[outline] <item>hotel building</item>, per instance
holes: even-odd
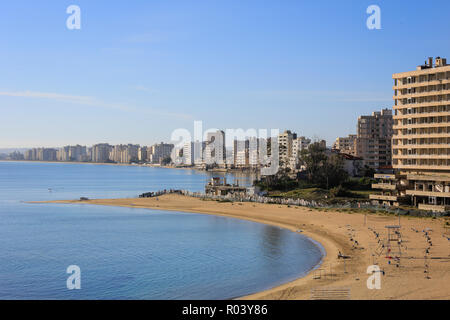
[[[450,209],[450,68],[445,59],[438,57],[433,64],[433,58],[429,58],[427,63],[416,68],[418,70],[394,74],[394,110],[393,167],[399,171],[401,176],[407,180],[408,186],[405,193],[410,197],[413,204],[424,210],[445,211]]]
[[[394,117],[392,149],[393,167],[397,173],[393,175],[375,178],[384,178],[385,182],[373,187],[384,190],[391,189],[391,196],[386,196],[385,201],[395,204],[403,197],[410,200],[411,204],[419,207],[419,209],[435,211],[450,211],[450,67],[443,58],[437,57],[435,64],[432,57],[423,65],[418,66],[415,71],[397,73],[393,75],[394,83]],[[378,200],[376,195],[371,195],[371,199]]]

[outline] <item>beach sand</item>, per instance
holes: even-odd
[[[350,288],[350,299],[450,299],[450,239],[450,228],[444,224],[450,220],[446,218],[422,218],[403,216],[400,221],[403,242],[400,248],[402,252],[399,267],[395,261],[386,257],[389,253],[380,245],[387,240],[388,231],[385,226],[399,224],[398,216],[387,215],[338,212],[270,204],[218,202],[171,194],[156,198],[118,199],[52,201],[54,203],[78,203],[156,209],[218,215],[248,220],[283,227],[295,232],[299,230],[305,235],[321,243],[326,250],[326,254],[319,269],[311,271],[307,276],[271,289],[244,297],[241,299],[311,299],[311,288]],[[368,290],[366,281],[371,275],[367,274],[367,267],[376,264],[386,273],[381,278],[381,289]],[[423,230],[433,230],[428,232],[432,244],[431,248]],[[392,257],[398,250],[398,243],[394,242],[392,248]],[[339,252],[351,258],[338,259]],[[428,255],[424,252],[430,247]],[[377,239],[375,232],[380,235]]]

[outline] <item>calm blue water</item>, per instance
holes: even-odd
[[[235,219],[196,214],[139,209],[84,205],[28,204],[22,201],[57,199],[73,199],[85,196],[92,198],[131,197],[144,192],[170,188],[201,191],[208,178],[207,174],[194,171],[156,168],[98,165],[0,162],[0,299],[226,299],[241,296],[272,287],[303,275],[320,262],[322,254],[320,248],[304,236],[279,228]],[[68,265],[78,265],[81,269],[81,290],[67,290],[66,285]]]

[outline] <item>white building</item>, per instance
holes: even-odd
[[[194,165],[195,161],[195,143],[191,142],[188,142],[184,144],[183,149],[183,164],[186,165]]]
[[[311,142],[311,140],[306,138],[302,136],[303,137],[298,137],[292,141],[292,151],[291,156],[289,160],[289,167],[292,171],[293,170],[299,169],[299,160],[302,149],[303,150],[307,148]]]
[[[290,130],[286,130],[286,131],[278,136],[279,156],[279,161],[282,166],[286,167],[290,167],[290,160],[292,156],[293,142],[297,137],[296,133],[292,133]]]
[[[220,167],[225,167],[226,150],[225,145],[225,135],[224,131],[220,131],[211,132],[207,133],[207,138],[204,155],[204,160],[207,165],[216,165]]]
[[[233,147],[233,162],[235,167],[240,168],[248,168],[249,166],[249,140],[245,140],[241,141],[237,140],[234,140]]]

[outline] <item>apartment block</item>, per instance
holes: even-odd
[[[110,156],[110,152],[112,148],[113,147],[106,143],[101,143],[103,144],[97,144],[91,147],[91,158],[92,162],[101,163],[109,162]]]
[[[57,160],[60,161],[70,161],[70,154],[69,149],[70,151],[70,146],[66,146],[61,148],[57,151]]]
[[[29,149],[24,152],[24,160],[33,161],[31,160],[36,160],[36,149]]]
[[[249,153],[249,148],[250,144],[249,140],[244,140],[242,141],[238,140],[234,140],[232,154],[233,152],[233,163],[234,167],[239,168],[248,168],[250,164]]]
[[[392,110],[388,109],[384,109],[379,112],[373,112],[372,115],[366,116],[360,116],[358,119],[356,145],[356,156],[363,158],[365,167],[367,166],[376,170],[382,167],[391,166],[392,162],[391,148],[391,144],[393,132],[393,121]]]
[[[226,149],[225,132],[220,130],[213,132],[208,132],[207,134],[206,143],[204,151],[204,160],[206,165],[213,166],[226,167]]]
[[[149,148],[144,146],[145,147],[139,147],[138,152],[138,161],[141,162],[147,162],[149,153]]]
[[[412,204],[417,205],[420,209],[438,211],[450,211],[450,67],[445,58],[436,57],[435,63],[431,57],[424,64],[419,66],[413,71],[393,74],[394,84],[394,128],[393,143],[392,147],[393,153],[393,168],[397,170],[407,187],[404,194],[410,198]]]
[[[206,142],[198,141],[196,141],[192,144],[194,144],[194,165],[199,168],[202,168],[204,164],[204,151],[206,147]]]
[[[304,149],[308,148],[308,147],[311,143],[311,139],[305,138],[307,137],[301,136],[303,137],[298,137],[295,139],[293,139],[292,146],[292,151],[291,155],[289,159],[289,166],[291,170],[295,170],[299,169],[300,163],[300,159],[301,151]]]
[[[161,142],[160,144],[156,144],[151,147],[150,163],[151,162],[155,164],[161,163],[165,158],[170,157],[173,149],[174,149],[174,145],[172,144],[168,144]]]
[[[261,158],[266,151],[261,150],[264,145],[267,149],[267,143],[266,139],[254,137],[250,137],[249,140],[249,164],[250,168],[257,168],[261,166],[262,164],[262,160]]]
[[[138,161],[139,151],[140,145],[135,145],[130,144],[126,145],[117,145],[113,147],[112,148],[110,152],[109,159],[111,161],[118,163],[124,163],[124,164]]]
[[[78,162],[91,160],[87,156],[87,151],[86,146],[77,145],[75,146],[67,146],[63,147],[58,150],[57,151],[57,160],[60,161],[78,161]]]
[[[357,155],[356,148],[357,134],[352,134],[346,137],[338,137],[333,145],[333,150],[337,150],[341,153],[349,154],[352,155]]]
[[[296,138],[297,140],[297,135],[296,133],[292,133],[290,130],[286,130],[286,131],[280,134],[279,134],[278,138],[279,156],[279,161],[281,166],[286,167],[290,167],[290,162],[293,152],[293,143]]]
[[[24,160],[39,161],[57,161],[57,154],[58,150],[51,148],[34,148],[26,151],[25,150],[24,156]]]
[[[188,142],[184,144],[183,149],[183,164],[186,165],[194,165],[195,163],[195,143],[193,142]]]

